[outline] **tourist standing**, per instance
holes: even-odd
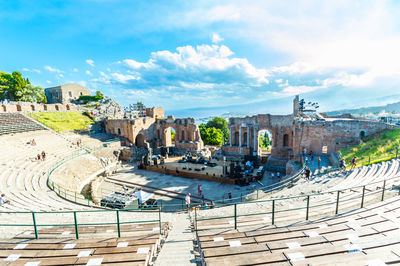
[[[351,164],[351,169],[355,168],[356,166],[356,161],[357,157],[355,155],[350,162]]]
[[[191,203],[191,195],[192,194],[188,193],[185,198],[186,208],[187,206],[187,212],[189,212]]]
[[[45,151],[42,151],[41,156],[42,156],[42,160],[45,161],[46,157],[46,155]]]

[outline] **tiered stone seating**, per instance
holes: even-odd
[[[0,113],[0,135],[17,133],[24,132],[39,130],[41,130],[45,128],[39,124],[34,122],[28,118],[21,114],[17,113]]]
[[[205,229],[213,222],[209,221],[198,222],[202,230],[198,231],[198,242],[202,263],[209,265],[246,265],[263,264],[296,265],[332,265],[333,261],[337,265],[379,265],[396,263],[400,263],[400,209],[399,196],[345,215],[330,217],[319,221],[284,227],[270,226],[263,229],[243,230],[233,230],[227,226],[224,230]]]
[[[2,205],[3,210],[18,211],[37,211],[66,210],[81,209],[76,205],[64,200],[59,197],[47,187],[47,171],[49,167],[66,156],[80,149],[70,143],[65,139],[48,131],[35,131],[37,132],[20,133],[12,136],[8,135],[0,137],[0,144],[2,147],[2,153],[0,156],[0,192],[5,193],[7,198],[11,199],[12,205]],[[46,152],[46,161],[38,161],[35,157],[43,151]],[[34,138],[37,145],[33,146],[28,142]]]
[[[81,235],[87,234],[90,238],[77,240],[71,239],[70,234],[65,234],[65,232],[70,232],[71,228],[67,226],[43,229],[47,234],[54,233],[54,236],[50,238],[43,238],[35,240],[19,238],[7,239],[0,239],[0,260],[3,265],[96,265],[104,264],[121,265],[148,265],[158,253],[163,236],[161,235],[159,230],[152,230],[152,223],[137,225],[122,225],[121,228],[125,233],[132,232],[136,233],[119,238],[113,237],[110,231],[110,226],[82,226],[79,230]],[[168,224],[163,223],[163,232],[165,233],[169,230]],[[98,238],[98,232],[105,234],[102,238]],[[140,227],[147,227],[147,230]]]

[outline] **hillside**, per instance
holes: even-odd
[[[80,112],[39,112],[37,113],[33,113],[29,114],[29,116],[48,127],[58,132],[77,131],[87,130],[90,126],[94,124],[94,121],[87,116]]]
[[[355,114],[361,115],[362,114],[374,113],[377,114],[384,111],[384,112],[389,113],[400,113],[400,102],[395,102],[397,103],[393,103],[381,106],[364,107],[360,108],[350,109],[346,109],[328,112],[325,112],[326,114],[331,115],[338,115],[346,113]]]
[[[394,158],[398,155],[400,155],[400,150],[398,150],[400,146],[400,128],[395,130],[390,130],[382,132],[378,134],[372,135],[365,138],[363,143],[359,145],[352,147],[343,149],[339,151],[342,156],[345,160],[347,165],[350,166],[350,160],[355,156],[357,156],[357,166],[368,165],[366,164],[389,160]]]

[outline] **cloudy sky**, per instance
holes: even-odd
[[[35,84],[45,87],[74,82],[84,85],[94,90],[99,90],[114,98],[122,105],[143,101],[147,106],[162,105],[169,111],[192,108],[208,108],[238,106],[246,106],[246,113],[252,113],[253,107],[273,113],[289,111],[288,99],[297,93],[306,99],[319,102],[322,110],[329,110],[389,103],[400,99],[399,83],[400,79],[400,1],[334,1],[308,0],[288,1],[276,0],[228,1],[206,0],[190,1],[182,0],[154,1],[111,0],[61,1],[52,0],[30,1],[0,1],[0,70],[10,72],[18,69]]]

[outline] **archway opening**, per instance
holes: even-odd
[[[34,111],[35,111],[35,106],[33,105],[31,105],[31,110]]]
[[[239,146],[239,132],[235,132],[234,135],[234,141],[233,142],[234,146]]]
[[[175,128],[169,127],[165,129],[163,133],[163,142],[164,146],[175,146],[176,134]]]
[[[284,147],[288,147],[289,145],[289,135],[288,134],[284,134],[283,137],[283,145]]]
[[[47,111],[47,105],[45,104],[43,105],[44,111]]]
[[[3,112],[6,112],[7,110],[7,109],[5,105],[2,105]]]
[[[67,103],[66,107],[66,111],[67,109],[69,112],[70,108],[70,107]]]
[[[261,156],[268,156],[271,154],[271,150],[273,142],[272,141],[272,133],[268,130],[264,129],[259,131],[258,132],[258,155]]]
[[[59,106],[57,105],[55,105],[55,110],[58,111],[59,111]]]
[[[18,111],[22,111],[22,107],[19,105],[16,106],[17,110]]]
[[[145,142],[145,140],[143,134],[138,134],[135,139],[135,145],[138,147],[146,147]]]

